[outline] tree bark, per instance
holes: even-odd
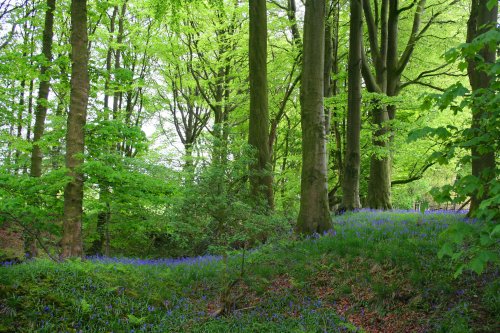
[[[38,143],[44,134],[45,122],[48,106],[48,98],[50,87],[50,77],[47,73],[50,67],[50,63],[52,60],[52,51],[53,29],[55,4],[55,0],[47,0],[47,9],[45,15],[45,19],[42,46],[42,53],[44,57],[44,62],[41,67],[40,73],[41,77],[39,85],[37,104],[35,111],[35,122],[33,136],[33,147],[31,157],[31,164],[30,175],[33,177],[40,177],[42,173],[42,159],[43,157],[41,149]]]
[[[339,107],[334,106],[331,111],[331,131],[335,140],[335,145],[332,145],[331,152],[333,158],[331,170],[337,173],[337,182],[329,192],[329,201],[330,209],[336,206],[337,202],[336,193],[341,186],[344,173],[343,142],[343,137],[346,133],[342,133],[342,122],[338,121],[340,116],[345,117],[343,113],[339,112]],[[333,12],[332,37],[332,72],[337,76],[339,73],[339,58],[338,54],[339,48],[339,27],[340,5],[340,1],[336,1]],[[339,79],[335,78],[331,84],[331,92],[332,96],[337,96],[339,92]]]
[[[324,85],[323,89],[325,98],[328,98],[332,96],[332,83],[331,78],[333,63],[333,52],[332,31],[332,27],[333,23],[330,16],[325,17],[326,23],[325,21],[324,50]],[[325,118],[325,132],[328,139],[330,132],[330,128],[331,112],[330,108],[326,107],[324,108]],[[330,4],[330,1],[326,2]]]
[[[344,177],[342,183],[343,194],[342,199],[342,208],[348,210],[358,209],[361,207],[359,195],[360,153],[361,108],[361,53],[362,31],[362,11],[361,0],[350,0],[350,24],[349,47],[348,74],[348,111],[347,118],[346,151]]]
[[[66,166],[70,180],[65,188],[64,198],[63,236],[61,241],[62,249],[61,258],[76,257],[83,257],[82,236],[81,232],[82,226],[83,204],[84,176],[81,170],[85,144],[84,125],[85,127],[89,92],[88,59],[87,12],[86,0],[71,0],[71,41],[72,51],[71,55],[72,65],[70,104],[70,109],[67,122],[66,147]]]
[[[426,0],[417,0],[406,9],[416,7],[413,17],[413,23],[410,35],[403,53],[398,57],[398,30],[400,9],[398,0],[382,0],[380,7],[380,16],[378,12],[378,4],[374,9],[375,14],[371,11],[371,0],[362,0],[367,28],[371,59],[374,67],[375,77],[372,73],[366,56],[362,50],[362,74],[368,91],[385,94],[390,97],[399,95],[401,76],[409,61],[416,45],[420,37],[437,16],[441,14],[444,10],[434,13],[424,28],[420,29],[421,17],[425,7]],[[396,118],[396,104],[380,105],[380,101],[376,100],[373,104],[372,119],[376,129],[373,135],[373,145],[383,153],[373,154],[370,161],[370,175],[368,189],[368,204],[370,208],[379,209],[391,209],[391,157],[388,150],[394,134],[387,123]]]
[[[47,72],[49,70],[52,59],[52,49],[53,27],[55,4],[55,0],[46,0],[47,8],[45,16],[42,45],[42,54],[44,58],[40,72],[40,80],[38,94],[37,105],[35,111],[35,120],[33,142],[33,146],[31,154],[31,162],[30,175],[33,177],[40,177],[42,173],[42,152],[38,142],[42,137],[44,132],[47,109],[48,98],[50,86],[50,77]],[[25,239],[25,257],[36,257],[38,253],[35,239],[28,235]],[[29,132],[26,137],[29,141]]]
[[[20,92],[17,117],[17,122],[16,127],[17,129],[16,136],[19,139],[23,138],[22,137],[23,119],[23,115],[25,108],[25,94],[26,80],[22,79],[21,81],[20,88]],[[18,149],[16,149],[15,156],[15,171],[16,175],[21,169],[20,160],[21,155],[21,151]]]
[[[99,211],[97,215],[97,224],[96,229],[97,233],[97,237],[94,241],[89,251],[92,254],[109,256],[110,239],[109,236],[109,222],[111,217],[110,202],[110,198],[111,194],[109,186],[101,182],[99,185],[99,201],[103,207]]]
[[[249,29],[249,66],[250,100],[249,131],[248,142],[257,152],[256,161],[250,165],[250,184],[252,197],[258,202],[264,198],[267,203],[267,209],[274,209],[273,180],[271,169],[271,158],[269,150],[269,119],[267,81],[267,19],[266,0],[250,0],[249,5],[249,16],[250,20]]]
[[[495,177],[494,172],[496,164],[494,151],[489,151],[485,152],[474,145],[471,150],[472,162],[472,175],[480,179],[485,186],[482,191],[476,191],[471,197],[471,202],[469,214],[473,216],[479,207],[482,201],[488,198],[488,188],[487,184]],[[477,36],[495,27],[497,22],[498,12],[498,2],[494,5],[492,9],[488,10],[487,6],[488,0],[472,0],[471,12],[467,28],[467,43],[471,43]],[[470,84],[473,92],[479,92],[477,97],[480,97],[480,90],[488,88],[494,77],[489,76],[486,71],[479,69],[475,57],[468,58],[468,65],[467,70]],[[474,135],[480,136],[482,131],[481,124],[484,118],[488,117],[488,111],[479,105],[472,104],[472,120],[471,129]],[[495,47],[484,46],[479,53],[485,63],[492,64],[496,62],[496,51]]]
[[[115,22],[118,11],[118,7],[116,5],[113,10],[113,13],[110,20],[110,25],[109,32],[110,34],[108,44],[109,42],[106,58],[106,72],[104,90],[104,115],[105,119],[109,119],[109,110],[110,112],[109,103],[110,95],[109,95],[111,71],[112,67],[112,56],[113,50],[112,45],[115,28]]]
[[[305,14],[303,40],[303,66],[301,88],[301,117],[302,139],[302,164],[300,209],[296,229],[298,233],[306,234],[321,233],[331,228],[328,200],[327,177],[327,162],[324,109],[323,101],[324,87],[324,62],[325,0],[307,0],[305,6]]]
[[[115,49],[114,69],[115,71],[114,75],[115,83],[115,89],[113,101],[113,109],[112,111],[113,115],[113,119],[117,119],[121,108],[122,96],[121,88],[116,88],[116,85],[119,85],[118,72],[121,68],[121,60],[122,46],[124,34],[124,23],[125,15],[127,7],[127,1],[125,1],[122,6],[118,21],[118,33],[116,41],[117,45]],[[116,147],[118,151],[120,149],[120,145],[118,143]],[[118,10],[118,6],[115,6],[114,12]]]

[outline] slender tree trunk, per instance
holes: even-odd
[[[81,231],[82,227],[84,176],[81,170],[85,145],[84,140],[84,127],[86,123],[86,119],[89,91],[88,60],[87,11],[86,0],[71,0],[71,27],[72,65],[70,107],[67,123],[66,148],[66,166],[71,179],[65,187],[64,196],[64,210],[62,246],[62,251],[61,255],[63,258],[83,256],[83,248]]]
[[[270,168],[269,135],[268,131],[269,123],[267,80],[267,19],[266,0],[250,0],[249,4],[250,20],[249,48],[250,92],[249,144],[257,150],[257,158],[255,162],[250,165],[250,178],[251,194],[256,200],[265,199],[269,209],[273,209],[274,205],[273,186],[273,180]]]
[[[488,183],[496,177],[494,171],[496,166],[495,157],[495,152],[490,150],[485,153],[483,149],[473,146],[471,150],[472,160],[472,175],[482,180],[481,183],[485,185],[482,191],[477,191],[471,196],[470,215],[474,216],[482,201],[488,198],[489,194]],[[495,27],[498,19],[498,1],[489,11],[487,7],[488,0],[473,0],[472,2],[470,18],[468,22],[467,37],[467,42],[470,43],[479,35]],[[467,70],[470,84],[473,91],[477,93],[481,94],[480,90],[488,88],[494,77],[488,75],[486,71],[479,69],[475,57],[468,58],[468,66]],[[472,105],[472,122],[471,129],[476,136],[480,136],[483,130],[481,124],[484,118],[487,118],[489,111],[478,105]],[[486,45],[479,53],[485,63],[492,64],[496,62],[496,48]]]
[[[22,135],[23,123],[23,115],[25,107],[25,94],[26,80],[23,79],[20,86],[21,90],[18,107],[20,107],[19,108],[17,116],[17,131],[16,135],[18,139],[21,139]],[[21,167],[19,164],[20,163],[21,151],[18,149],[16,149],[15,158],[15,169],[17,174],[20,171]],[[26,56],[25,53],[24,56]]]
[[[345,171],[342,186],[343,190],[342,205],[343,209],[350,210],[358,209],[361,207],[359,195],[360,153],[361,108],[361,53],[362,31],[362,13],[361,0],[350,0],[350,24],[349,47],[348,74],[348,106],[347,123],[346,146]]]
[[[118,21],[118,33],[116,43],[117,41],[117,47],[115,50],[115,57],[114,61],[115,61],[114,65],[115,69],[115,85],[119,84],[116,73],[121,67],[121,51],[122,47],[121,45],[123,41],[124,33],[124,22],[126,10],[127,3],[125,1],[122,6]],[[121,106],[122,92],[119,90],[115,90],[114,94],[113,103],[113,119],[117,119],[119,111]],[[117,144],[117,150],[121,149],[120,148],[120,144]],[[117,10],[117,6],[115,6],[115,11]]]
[[[108,119],[110,110],[109,105],[109,97],[110,99],[109,90],[110,80],[112,65],[112,56],[113,50],[112,48],[113,36],[115,29],[115,22],[119,7],[115,6],[113,12],[110,22],[110,27],[109,31],[110,35],[108,43],[109,43],[106,58],[106,72],[104,90],[104,115],[106,119]]]
[[[297,233],[311,234],[315,232],[321,233],[331,228],[330,216],[328,202],[327,175],[327,162],[324,107],[323,103],[324,85],[324,66],[325,0],[306,0],[303,40],[303,65],[301,91],[301,117],[302,139],[302,164],[300,209],[296,229]]]
[[[296,14],[297,8],[296,10],[296,5],[295,0],[288,0],[287,9],[288,7],[287,13],[288,19],[290,23],[290,28],[292,33],[293,41],[295,45],[295,46],[300,47],[302,42],[298,25],[297,26]]]
[[[343,150],[342,148],[343,144],[343,140],[341,130],[341,124],[339,121],[339,115],[340,115],[338,107],[334,106],[332,109],[331,121],[331,131],[334,137],[335,145],[332,145],[332,149],[331,154],[333,158],[331,170],[337,173],[337,182],[329,192],[329,202],[330,208],[334,207],[337,203],[335,194],[340,187],[344,175]],[[339,43],[339,25],[340,1],[336,1],[335,5],[331,40],[332,38],[332,70],[335,75],[339,75],[339,61],[338,57]],[[333,97],[339,94],[339,81],[336,77],[332,82],[331,87],[331,93]]]
[[[287,124],[286,132],[284,140],[284,145],[285,143],[280,172],[283,176],[288,166],[288,161],[290,142],[291,123],[289,117],[285,115],[285,117]],[[281,181],[281,190],[280,192],[283,205],[282,210],[287,211],[289,207],[286,198],[286,188],[287,180],[284,176]]]
[[[109,234],[108,229],[109,225],[109,221],[111,217],[110,206],[110,190],[108,186],[101,183],[99,186],[99,201],[104,207],[100,209],[97,215],[97,237],[92,244],[91,249],[88,251],[92,254],[109,256]]]
[[[45,118],[46,120],[48,98],[50,87],[50,78],[47,72],[48,72],[52,58],[53,23],[54,19],[55,0],[47,0],[47,8],[45,16],[45,21],[43,35],[42,53],[45,58],[40,71],[41,76],[38,93],[37,105],[35,111],[35,120],[33,142],[33,147],[31,157],[31,166],[30,175],[33,177],[40,177],[42,173],[42,153],[39,142],[43,135],[45,127]]]
[[[34,84],[34,80],[30,80],[30,84],[28,89],[29,93],[28,100],[28,110],[27,118],[28,120],[26,130],[26,140],[29,141],[31,140],[31,132],[32,130],[31,121],[33,109],[33,96]]]
[[[332,96],[332,86],[331,77],[333,65],[333,53],[332,30],[332,19],[328,16],[324,19],[326,20],[325,27],[324,44],[325,42],[324,57],[324,97],[328,98]],[[331,111],[330,108],[325,106],[324,110],[325,116],[325,133],[328,139],[330,132]],[[329,5],[330,1],[327,2]]]
[[[57,139],[57,142],[52,148],[50,152],[51,165],[53,170],[56,170],[60,168],[61,164],[61,141]],[[65,102],[67,91],[66,93],[63,88],[63,91],[60,92],[60,96],[56,107],[55,114],[56,117],[61,117],[66,107]],[[61,76],[65,75],[65,71],[63,70],[62,69]]]
[[[47,112],[47,107],[50,84],[50,79],[47,72],[50,67],[50,63],[52,60],[52,49],[53,27],[55,4],[55,0],[47,0],[47,9],[45,15],[45,19],[42,44],[42,54],[44,57],[40,72],[40,81],[38,93],[37,105],[35,111],[35,120],[33,142],[33,146],[31,154],[31,162],[30,175],[33,177],[40,177],[42,173],[42,152],[38,143],[41,138],[42,138],[45,126],[45,120]],[[36,242],[30,235],[25,238],[25,253],[26,257],[36,257],[38,253],[37,249]]]
[[[97,221],[96,225],[97,237],[94,241],[89,251],[92,254],[103,255],[109,255],[109,223],[111,216],[110,211],[109,194],[110,190],[108,185],[105,184],[105,180],[98,180],[99,192],[99,199],[100,209],[97,214]],[[103,104],[104,108],[102,113],[103,119],[108,120],[110,109],[109,105],[110,95],[110,81],[112,65],[112,49],[113,36],[115,29],[115,22],[118,11],[118,6],[114,6],[109,29],[110,36],[108,42],[108,47],[105,66],[106,66],[106,73],[104,87],[104,97]],[[116,115],[118,104],[116,103],[119,99],[114,99],[113,108],[113,115]],[[113,147],[106,147],[105,149],[109,151],[115,148]],[[118,59],[120,50],[116,50]],[[116,57],[115,59],[115,66],[116,64]],[[119,59],[118,60],[118,67],[119,65]]]

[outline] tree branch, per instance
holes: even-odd
[[[363,46],[362,47],[361,53],[362,57],[362,67],[361,69],[363,78],[368,90],[367,91],[380,93],[382,91],[376,82],[376,81],[370,69]]]
[[[395,180],[391,181],[391,186],[406,184],[420,179],[422,178],[426,170],[427,170],[437,162],[430,162],[422,167],[417,174],[413,175],[410,175],[410,177],[406,179]]]
[[[372,56],[372,60],[375,61],[380,57],[380,52],[378,46],[377,26],[374,20],[369,0],[363,0],[363,9],[368,30],[369,41],[370,45],[370,49]]]
[[[419,35],[419,29],[421,21],[421,16],[423,12],[426,0],[419,0],[416,11],[415,11],[411,33],[404,51],[397,65],[396,74],[399,75],[403,72],[408,63],[413,52]]]

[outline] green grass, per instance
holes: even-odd
[[[73,261],[60,264],[42,260],[0,269],[0,332],[291,332],[359,332],[376,330],[386,332],[428,331],[433,332],[497,332],[499,328],[500,288],[497,268],[490,267],[481,277],[469,272],[454,280],[451,264],[446,260],[439,260],[436,254],[439,248],[439,232],[454,223],[461,223],[462,216],[446,214],[422,215],[411,213],[384,213],[364,211],[335,218],[335,233],[301,240],[279,239],[245,255],[245,276],[231,289],[226,286],[240,275],[242,255],[235,255],[226,262],[201,260],[195,264],[164,265],[153,262],[144,265],[124,264],[119,262]],[[232,310],[224,316],[212,316],[219,308],[223,293]]]

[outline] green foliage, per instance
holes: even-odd
[[[248,178],[249,168],[252,154],[246,144],[241,144],[239,158],[220,164],[212,165],[197,172],[193,175],[194,170],[184,170],[179,176],[183,178],[172,202],[172,209],[166,211],[168,230],[161,237],[167,241],[164,243],[165,251],[175,256],[184,255],[199,255],[207,252],[218,253],[224,253],[227,249],[254,246],[282,232],[288,231],[291,227],[279,214],[267,215],[264,209],[258,210],[265,205],[256,205],[250,198],[246,182]]]
[[[82,330],[95,331],[119,331],[147,329],[152,331],[215,332],[281,332],[356,331],[360,325],[368,331],[376,322],[391,325],[403,324],[402,332],[412,324],[432,332],[463,332],[467,330],[492,329],[497,323],[498,295],[499,285],[492,268],[482,277],[464,273],[456,279],[450,278],[450,264],[434,256],[440,245],[437,235],[444,229],[462,224],[463,216],[443,213],[427,214],[406,213],[362,211],[334,218],[335,233],[299,240],[284,238],[246,253],[246,273],[240,286],[244,295],[227,316],[216,317],[212,315],[217,308],[221,291],[227,281],[221,271],[232,277],[239,276],[241,261],[240,253],[230,255],[226,265],[220,260],[208,261],[201,257],[198,264],[172,264],[150,261],[125,264],[118,259],[111,259],[107,262],[75,260],[61,263],[39,260],[10,267],[0,267],[0,303],[3,309],[2,330],[18,329],[37,332]],[[396,308],[400,316],[386,316]],[[357,318],[361,321],[350,322],[346,318]]]
[[[458,265],[455,276],[461,275],[464,270],[469,269],[480,275],[490,262],[497,266],[500,262],[500,257],[497,250],[500,239],[496,232],[500,218],[500,187],[498,180],[500,170],[497,165],[494,170],[484,171],[494,175],[490,177],[479,177],[469,174],[463,177],[458,177],[453,185],[447,185],[440,188],[434,188],[432,193],[437,202],[462,202],[473,195],[480,196],[486,198],[473,215],[482,222],[476,226],[450,228],[444,235],[449,240],[443,246],[439,253],[439,257],[450,256]],[[430,127],[414,130],[409,136],[410,141],[425,137],[433,137],[444,144],[445,150],[433,154],[432,158],[441,163],[448,163],[454,159],[457,151],[474,148],[481,154],[492,152],[498,152],[500,148],[500,113],[498,92],[500,85],[498,80],[492,79],[489,87],[471,92],[461,84],[457,83],[451,86],[441,94],[428,95],[423,107],[428,109],[436,106],[440,110],[451,109],[455,114],[462,113],[468,110],[485,110],[477,127],[461,129],[454,126],[432,128]],[[498,59],[495,64],[485,64],[477,53],[486,46],[494,48],[500,39],[500,32],[494,29],[475,38],[471,43],[463,44],[447,53],[446,57],[449,62],[461,61],[458,66],[463,70],[467,67],[467,59],[473,58],[479,62],[477,70],[486,72],[493,77],[500,75],[500,63]],[[458,163],[464,165],[469,165],[471,161],[471,155],[466,155],[459,158]]]
[[[62,214],[62,196],[64,187],[68,179],[65,174],[65,170],[61,169],[47,173],[39,178],[33,178],[28,175],[18,176],[5,172],[5,170],[0,170],[0,226],[15,230],[19,230],[26,234],[33,234],[37,236],[39,240],[47,243],[53,245],[55,241],[52,236],[60,236],[60,221]]]

